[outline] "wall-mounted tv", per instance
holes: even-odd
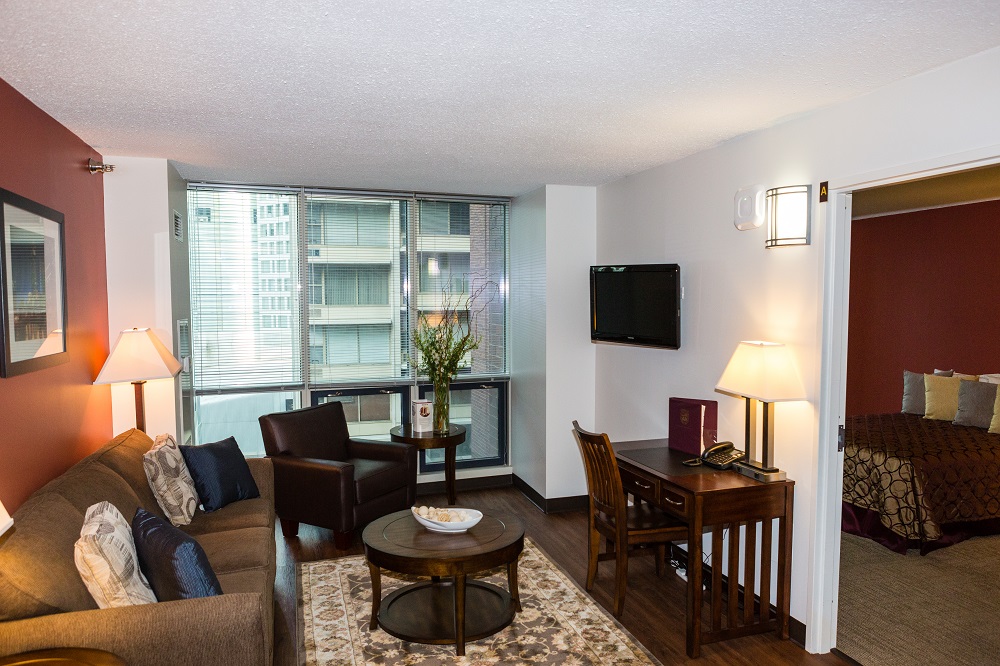
[[[591,318],[591,341],[676,349],[680,347],[680,272],[678,264],[643,264],[639,265],[618,265],[592,266],[590,272]]]

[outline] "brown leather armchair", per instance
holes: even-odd
[[[335,544],[338,549],[349,548],[354,530],[381,516],[412,506],[416,497],[417,449],[411,445],[350,438],[342,404],[334,401],[326,404],[291,411],[264,415],[259,418],[266,454],[273,462],[276,512],[285,537],[296,536],[300,522],[331,529],[335,532]]]

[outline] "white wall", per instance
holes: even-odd
[[[595,395],[595,350],[589,339],[589,267],[595,260],[596,224],[596,188],[549,185],[514,200],[511,215],[511,455],[513,472],[546,499],[586,494],[586,482],[580,453],[572,435],[571,422],[578,419],[585,428],[593,427]]]
[[[995,49],[886,87],[864,97],[747,136],[677,162],[652,169],[598,188],[597,262],[667,261],[680,263],[684,293],[681,349],[676,352],[600,345],[596,357],[598,427],[621,439],[663,436],[667,431],[667,398],[672,395],[719,399],[721,438],[742,441],[743,403],[712,390],[738,340],[767,339],[788,343],[797,355],[811,402],[776,405],[776,463],[796,481],[791,613],[808,625],[807,647],[815,647],[810,603],[812,578],[819,436],[818,396],[821,368],[826,206],[817,203],[818,182],[843,180],[866,173],[915,171],[910,165],[947,160],[945,156],[1000,148],[1000,126],[995,117],[1000,104],[1000,49]],[[734,194],[741,186],[756,183],[774,186],[812,183],[814,196],[812,246],[764,250],[765,228],[741,233],[732,226]]]
[[[109,337],[112,346],[123,328],[150,327],[168,348],[173,349],[173,321],[171,313],[170,238],[170,202],[168,197],[169,167],[166,159],[105,156],[105,162],[115,164],[115,172],[104,176],[106,249],[107,253]],[[165,432],[176,435],[176,406],[174,379],[150,380],[145,385],[145,411],[147,431],[151,436]],[[114,384],[112,388],[112,411],[114,433],[118,433],[135,426],[134,390],[132,384]]]

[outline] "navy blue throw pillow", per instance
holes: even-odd
[[[199,499],[206,512],[215,511],[235,501],[260,497],[259,492],[248,465],[234,438],[230,437],[219,442],[195,446],[180,446],[183,457],[194,482]]]
[[[191,537],[169,523],[140,507],[132,520],[132,531],[140,568],[149,582],[158,601],[166,601],[222,595],[222,589],[202,547]]]

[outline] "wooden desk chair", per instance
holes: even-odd
[[[656,575],[661,575],[667,545],[674,541],[686,541],[688,532],[687,524],[646,503],[629,506],[623,488],[613,448],[606,434],[591,433],[584,430],[574,421],[574,433],[582,452],[587,476],[589,503],[588,538],[588,567],[586,590],[591,591],[597,574],[598,561],[616,560],[616,577],[614,607],[614,617],[620,617],[623,611],[626,585],[629,550],[642,546],[655,545]],[[607,544],[606,553],[599,553],[601,536],[605,537]]]

